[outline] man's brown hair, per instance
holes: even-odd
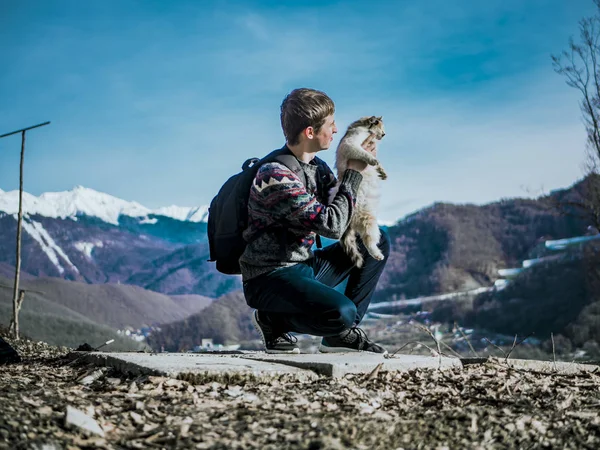
[[[299,143],[299,136],[302,131],[311,125],[317,134],[328,116],[334,114],[335,108],[333,101],[324,92],[307,88],[298,88],[289,93],[284,99],[281,105],[281,123],[284,134],[288,144],[295,145]]]

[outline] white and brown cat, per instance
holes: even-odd
[[[355,209],[348,227],[340,240],[343,248],[357,267],[362,267],[364,260],[357,243],[357,236],[360,236],[370,255],[377,260],[383,260],[384,256],[377,246],[381,237],[376,215],[380,197],[379,180],[385,180],[387,175],[375,156],[364,149],[362,145],[372,139],[381,140],[385,135],[382,117],[371,116],[361,118],[350,125],[341,140],[336,151],[336,160],[335,167],[340,181],[351,159],[362,160],[368,164],[367,168],[362,172],[363,179],[358,190]],[[330,199],[337,190],[337,185],[330,194]]]

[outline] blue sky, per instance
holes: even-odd
[[[387,133],[378,154],[390,177],[382,184],[381,219],[392,220],[437,201],[479,204],[507,197],[534,195],[571,184],[581,177],[586,137],[580,118],[577,93],[552,71],[550,55],[566,48],[570,35],[576,35],[578,20],[595,12],[592,0],[382,1],[299,2],[259,1],[5,0],[0,3],[0,134],[50,119],[53,124],[27,134],[25,190],[33,194],[69,190],[78,184],[153,208],[174,204],[185,206],[207,204],[230,175],[238,171],[245,158],[263,155],[284,143],[279,121],[279,106],[284,96],[295,87],[312,87],[326,91],[336,103],[336,118],[340,131],[330,150],[319,155],[332,164],[336,144],[348,123],[364,115],[383,115]],[[0,139],[0,190],[18,190],[19,136]]]

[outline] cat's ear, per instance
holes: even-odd
[[[379,119],[375,116],[371,116],[369,119],[369,124],[372,125],[378,124],[377,123]]]
[[[382,121],[382,116],[379,116],[378,119],[380,121]]]

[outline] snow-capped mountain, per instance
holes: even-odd
[[[79,186],[70,191],[45,193],[37,197],[27,193],[23,194],[22,271],[25,276],[54,277],[90,283],[117,283],[132,284],[164,293],[183,294],[198,294],[215,297],[242,285],[238,277],[228,277],[217,272],[214,264],[205,262],[209,259],[206,234],[207,226],[207,207],[189,207],[169,206],[153,210],[135,202],[129,202],[104,193]],[[0,192],[0,275],[10,273],[16,261],[15,250],[18,204],[18,191]]]
[[[38,197],[26,196],[22,241],[22,275],[37,277],[54,277],[96,284],[111,283],[131,284],[169,295],[198,294],[215,298],[241,286],[241,278],[220,274],[208,260],[207,223],[200,221],[202,209],[169,207],[153,211],[139,204],[128,202],[84,188],[78,188],[66,193],[49,193]],[[548,208],[546,200],[516,199],[481,206],[438,203],[417,213],[389,228],[392,248],[388,263],[378,285],[377,297],[382,299],[397,296],[417,297],[491,285],[498,276],[497,269],[511,266],[514,261],[540,257],[537,248],[538,239],[560,239],[583,235],[589,223],[564,216]],[[16,258],[15,252],[17,193],[0,192],[0,275],[14,273]],[[558,195],[557,200],[580,201],[579,193],[585,185],[583,181]]]
[[[120,216],[125,216],[137,218],[143,223],[153,223],[157,221],[149,216],[162,216],[186,222],[206,222],[208,215],[208,206],[188,207],[182,207],[173,205],[152,210],[136,202],[129,202],[110,195],[80,186],[76,187],[70,191],[45,193],[37,197],[28,193],[23,192],[23,210],[25,215],[38,215],[50,218],[70,218],[76,220],[78,215],[85,215],[98,218],[103,221],[118,226]],[[10,214],[18,213],[19,197],[19,192],[15,190],[7,192],[0,190],[0,211]]]

